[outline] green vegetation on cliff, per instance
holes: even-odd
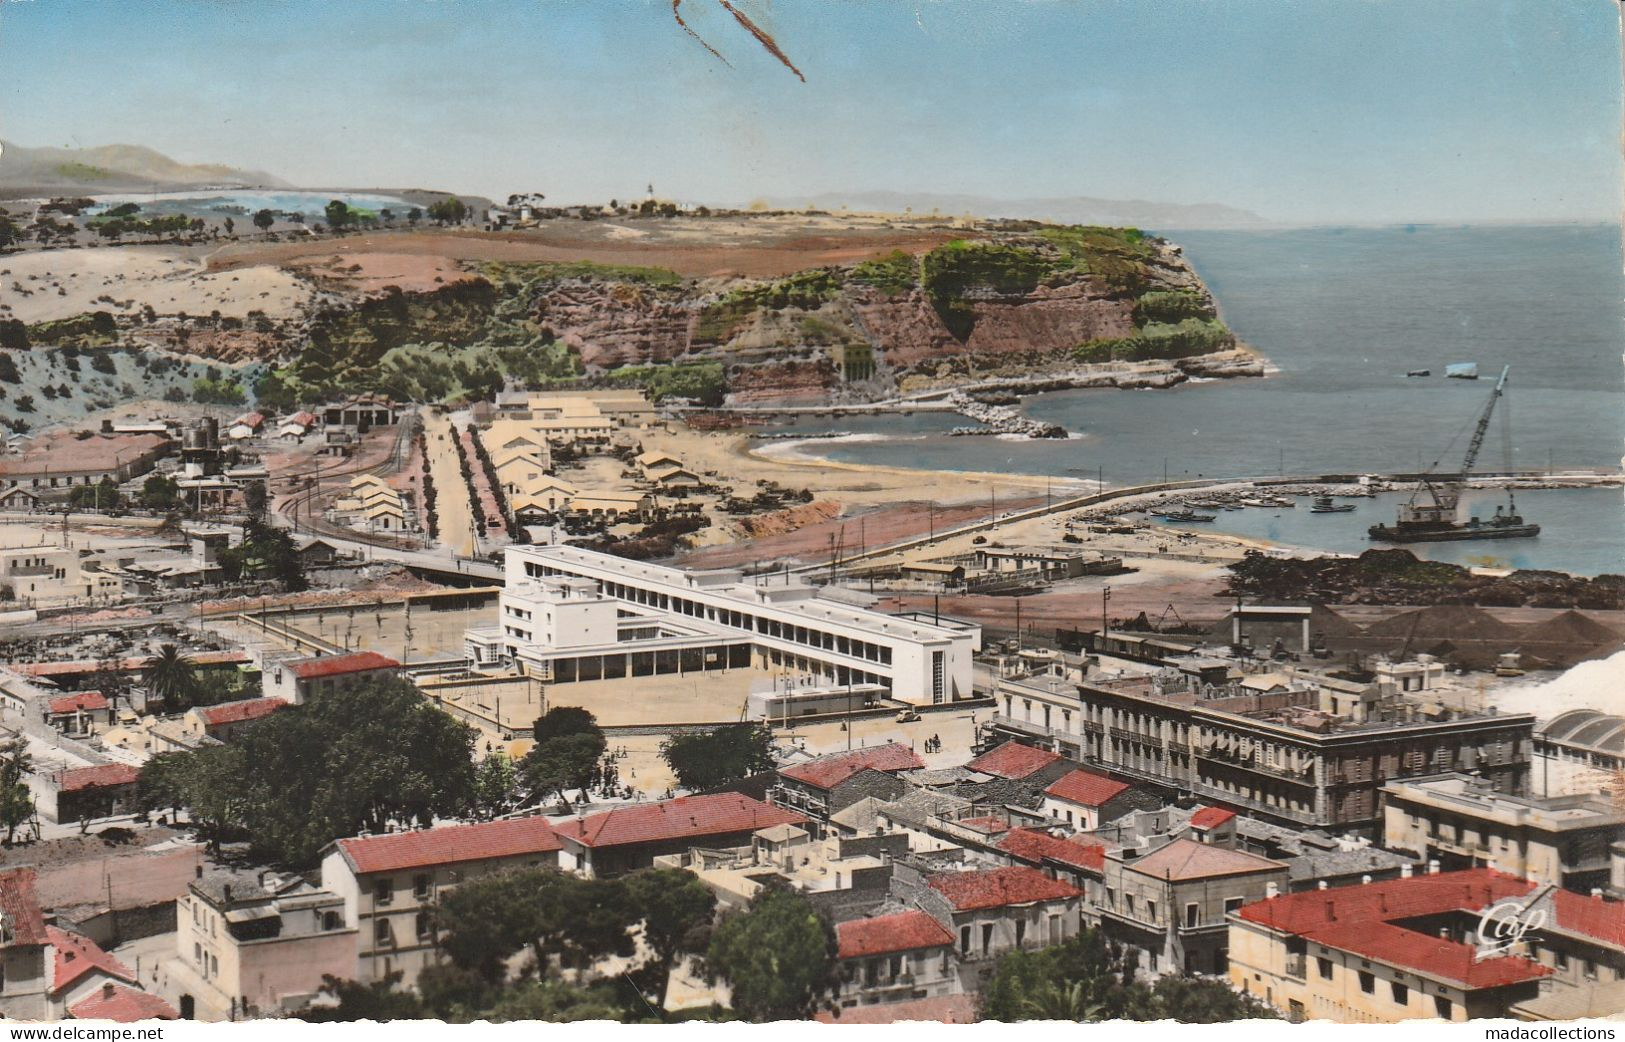
[[[639,387],[645,390],[653,401],[657,402],[669,397],[686,398],[707,406],[720,406],[729,389],[724,368],[720,363],[702,363],[688,364],[672,363],[666,365],[624,366],[606,373],[607,379],[614,383]]]
[[[601,264],[587,261],[565,262],[493,262],[482,263],[480,270],[491,282],[504,286],[505,290],[516,291],[538,282],[574,279],[641,284],[667,287],[680,285],[683,280],[676,272],[664,268]]]
[[[1235,336],[1220,320],[1209,318],[1187,318],[1175,323],[1149,322],[1132,336],[1121,338],[1102,338],[1088,341],[1074,349],[1073,358],[1078,362],[1092,363],[1181,358],[1227,350],[1235,347]]]

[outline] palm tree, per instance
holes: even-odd
[[[1105,1003],[1090,1000],[1094,998],[1082,980],[1068,985],[1048,983],[1036,989],[1022,1004],[1023,1012],[1032,1020],[1085,1022],[1098,1021],[1105,1009]]]
[[[189,706],[197,688],[197,679],[192,663],[183,656],[173,644],[163,644],[158,655],[150,661],[143,673],[143,679],[150,691],[162,700],[167,710],[173,712],[185,709]]]
[[[6,829],[4,844],[9,847],[14,841],[17,829],[31,819],[34,813],[33,797],[23,777],[34,769],[26,739],[20,735],[0,746],[0,825]]]

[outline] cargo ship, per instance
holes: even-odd
[[[1498,400],[1505,394],[1509,367],[1504,367],[1487,404],[1478,419],[1465,457],[1458,472],[1448,475],[1435,475],[1432,470],[1421,476],[1417,489],[1407,501],[1400,505],[1395,526],[1380,524],[1368,528],[1368,538],[1379,542],[1406,543],[1489,539],[1529,538],[1539,534],[1541,526],[1526,521],[1517,511],[1513,489],[1507,486],[1507,504],[1495,508],[1495,514],[1486,520],[1474,515],[1464,522],[1458,519],[1460,497],[1476,462]]]

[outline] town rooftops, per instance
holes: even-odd
[[[1182,838],[1173,841],[1126,866],[1140,873],[1168,880],[1187,880],[1279,870],[1284,872],[1288,867],[1283,863],[1249,853]]]
[[[1217,827],[1237,817],[1235,812],[1219,807],[1205,806],[1198,809],[1189,819],[1189,823],[1193,828],[1206,830]]]
[[[122,962],[108,953],[88,937],[50,926],[45,928],[48,941],[55,953],[53,972],[50,988],[53,995],[60,995],[92,972],[98,971],[129,983],[137,982],[135,974]]]
[[[35,888],[36,873],[33,868],[20,868],[0,873],[0,914],[4,914],[5,930],[0,936],[0,947],[48,944],[48,936]]]
[[[1072,771],[1045,789],[1045,794],[1060,799],[1085,806],[1100,807],[1130,789],[1129,785],[1104,776],[1080,769]]]
[[[60,792],[75,792],[133,784],[139,780],[139,773],[136,768],[123,764],[105,764],[95,766],[67,769],[56,772],[53,777]]]
[[[874,918],[849,921],[837,924],[838,958],[846,959],[904,952],[951,945],[954,937],[936,919],[924,911],[912,910],[906,912]]]
[[[1421,975],[1456,983],[1468,989],[1492,988],[1533,980],[1551,973],[1551,969],[1519,956],[1478,957],[1478,949],[1445,938],[1408,929],[1386,922],[1344,921],[1302,935],[1307,941],[1348,952],[1364,958],[1411,970]]]
[[[956,911],[968,911],[1075,898],[1083,893],[1072,885],[1053,879],[1036,869],[1024,866],[1011,866],[986,870],[946,873],[930,876],[927,880],[928,885],[942,895]]]
[[[778,824],[804,824],[807,820],[803,815],[734,793],[718,793],[621,807],[554,825],[559,837],[592,848],[609,847],[753,831]]]
[[[145,1020],[179,1020],[178,1011],[165,1000],[157,995],[118,984],[108,983],[103,988],[70,1007],[68,1011],[74,1019],[110,1021],[117,1023],[133,1023]]]
[[[227,702],[202,708],[198,711],[206,727],[217,727],[262,718],[290,705],[283,699],[271,697],[259,697]]]
[[[987,774],[1014,780],[1024,779],[1063,759],[1059,754],[1013,741],[1009,741],[965,764],[968,768]]]
[[[897,743],[889,742],[879,746],[826,756],[780,770],[781,776],[824,790],[831,789],[867,769],[889,772],[918,769],[924,767],[924,762],[912,749]]]
[[[1533,882],[1485,868],[1478,868],[1279,896],[1244,906],[1238,914],[1245,920],[1267,926],[1274,931],[1304,935],[1330,925],[1347,922],[1374,923],[1461,911],[1478,912],[1503,900],[1525,896],[1536,886]]]
[[[459,825],[375,836],[340,839],[334,843],[356,874],[367,874],[555,851],[562,847],[550,823],[539,817],[526,817],[477,824]]]
[[[48,701],[48,710],[51,715],[68,714],[84,711],[95,711],[109,708],[108,699],[99,691],[82,691],[54,697]]]
[[[315,679],[366,672],[377,670],[398,668],[401,664],[393,659],[375,652],[361,652],[334,656],[322,656],[290,662],[288,668],[301,680]]]
[[[1021,860],[1038,863],[1053,862],[1072,868],[1102,873],[1104,866],[1106,848],[1102,845],[1078,839],[1064,839],[1038,828],[1014,828],[1000,838],[997,844],[999,849]]]

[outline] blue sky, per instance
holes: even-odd
[[[1613,220],[1621,211],[1619,11],[1607,0],[1223,0],[1056,0],[737,0],[737,5],[771,32],[808,78],[803,84],[756,45],[714,0],[684,0],[684,18],[729,60],[724,66],[676,25],[665,0],[26,0],[0,5],[0,137],[25,145],[147,144],[178,159],[263,169],[304,186],[437,187],[494,196],[535,189],[562,203],[639,195],[650,181],[663,196],[709,203],[881,189],[1018,198],[1076,196],[1233,205],[1281,222]]]

